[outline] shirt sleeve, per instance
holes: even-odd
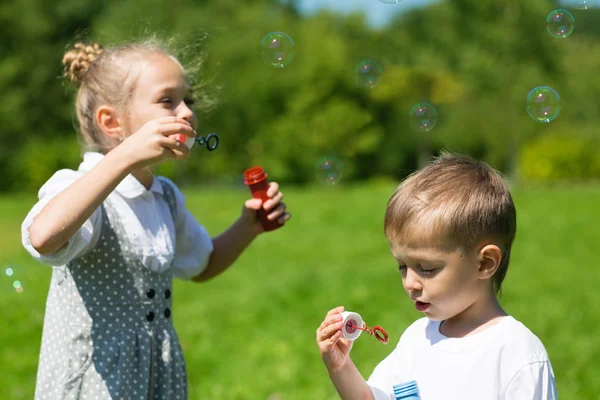
[[[25,248],[37,261],[50,266],[57,266],[64,265],[76,258],[81,256],[94,247],[97,243],[101,228],[101,208],[98,208],[74,235],[70,238],[65,246],[53,254],[49,255],[42,255],[31,245],[30,238],[30,228],[35,218],[51,200],[83,175],[79,172],[71,170],[62,170],[57,172],[43,185],[38,194],[39,200],[30,211],[26,217],[21,227],[22,243]]]
[[[175,225],[176,239],[176,244],[175,255],[172,266],[174,276],[181,279],[189,280],[203,272],[207,268],[209,260],[214,248],[212,239],[204,227],[200,225],[192,214],[186,209],[185,198],[177,186],[167,179],[160,177],[165,181],[174,189],[176,201]]]
[[[543,400],[557,400],[557,394],[554,375],[552,367],[549,361],[543,362],[536,362],[528,364],[521,368],[510,381],[504,399]]]

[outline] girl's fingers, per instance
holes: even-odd
[[[269,187],[267,191],[267,196],[271,198],[278,192],[279,188],[279,187],[278,183],[273,181],[274,182],[270,182]]]
[[[291,214],[287,212],[286,212],[276,221],[281,225],[283,225],[291,218]]]
[[[283,193],[281,192],[277,192],[274,196],[266,201],[265,200],[264,207],[265,211],[269,211],[273,208],[279,203],[280,203],[283,198]]]
[[[169,116],[167,117],[161,117],[156,119],[155,122],[159,124],[168,124],[177,123],[186,124],[191,126],[191,124],[186,120],[185,119],[173,116]]]
[[[190,154],[190,149],[184,144],[177,140],[173,138],[166,138],[160,142],[161,146],[171,151],[176,158],[179,158],[187,156]]]
[[[275,210],[268,214],[267,219],[272,221],[277,219],[281,216],[282,216],[285,211],[286,207],[284,203],[280,203],[275,209]]]
[[[168,124],[162,124],[157,127],[157,132],[162,135],[167,136],[180,133],[191,137],[195,137],[196,133],[194,129],[189,124],[177,123],[170,123]]]

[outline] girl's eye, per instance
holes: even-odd
[[[195,100],[192,98],[188,98],[190,99],[185,99],[185,103],[188,105],[193,105],[195,104]]]
[[[171,103],[171,99],[169,98],[164,98],[159,101],[160,103],[169,104]]]

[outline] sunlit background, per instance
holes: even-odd
[[[34,262],[21,246],[20,223],[36,201],[37,190],[57,169],[78,167],[81,157],[74,121],[74,89],[61,78],[63,53],[79,40],[108,45],[157,36],[181,58],[195,87],[201,135],[219,134],[221,144],[213,153],[196,144],[188,161],[163,164],[159,170],[182,186],[188,207],[213,236],[232,224],[250,193],[243,183],[243,170],[258,164],[281,185],[292,219],[284,229],[260,236],[229,272],[201,286],[177,281],[174,296],[174,317],[187,361],[191,399],[337,399],[318,354],[314,333],[328,309],[340,305],[360,313],[368,324],[386,327],[392,344],[418,315],[406,298],[382,231],[384,206],[397,184],[443,149],[465,153],[488,162],[507,176],[517,205],[518,232],[501,301],[506,310],[530,328],[544,342],[553,364],[560,399],[600,399],[600,366],[598,268],[600,224],[600,0],[483,2],[474,0],[338,0],[324,1],[226,0],[129,1],[65,0],[57,3],[31,0],[0,5],[0,88],[4,96],[0,105],[0,249],[2,326],[0,352],[3,372],[0,399],[32,399],[51,268]],[[365,335],[356,342],[351,356],[365,377],[392,349]]]

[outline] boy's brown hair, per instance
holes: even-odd
[[[492,279],[494,292],[499,293],[508,268],[511,248],[516,232],[516,210],[508,187],[500,173],[485,163],[466,156],[443,151],[433,162],[421,170],[415,172],[402,182],[389,201],[386,210],[384,228],[385,234],[390,242],[405,243],[410,226],[416,224],[426,232],[426,240],[434,239],[444,251],[453,251],[459,249],[469,253],[484,239],[490,240],[502,250],[502,260]]]

